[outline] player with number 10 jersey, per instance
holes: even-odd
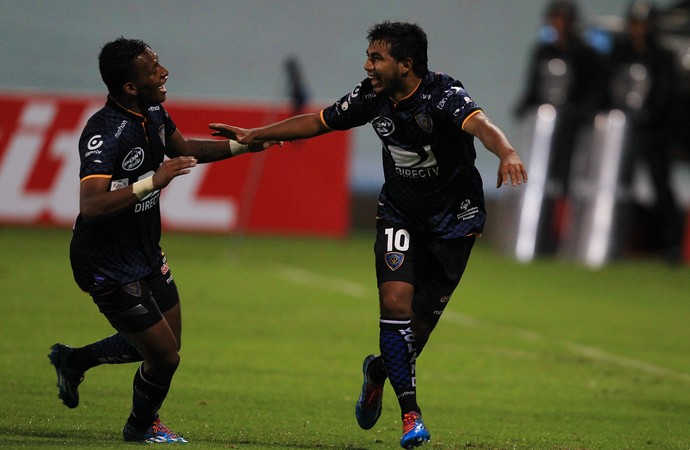
[[[416,230],[441,238],[451,238],[482,233],[485,217],[482,181],[474,163],[476,155],[472,136],[462,130],[463,122],[481,110],[460,83],[447,75],[428,71],[412,94],[395,104],[390,98],[374,94],[369,79],[365,79],[350,93],[322,112],[322,122],[331,129],[344,130],[370,123],[382,142],[382,153],[385,182],[380,193],[377,215],[381,219],[404,223]]]

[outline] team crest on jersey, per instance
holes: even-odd
[[[421,129],[427,133],[431,134],[433,130],[433,125],[432,118],[427,114],[419,114],[415,116],[416,122]]]
[[[395,130],[395,126],[392,120],[389,118],[381,116],[378,116],[371,122],[377,134],[381,136],[387,136],[392,134]]]
[[[131,150],[126,156],[122,164],[122,168],[127,171],[131,171],[135,170],[141,166],[144,160],[144,150],[140,147],[136,147]]]
[[[396,271],[404,262],[404,254],[397,252],[389,252],[385,254],[384,258],[387,265],[392,271]]]

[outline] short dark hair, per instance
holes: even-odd
[[[379,42],[390,44],[390,55],[398,61],[410,56],[413,61],[413,70],[416,75],[422,77],[428,69],[428,54],[427,56],[428,44],[427,35],[419,25],[410,23],[386,21],[375,25],[368,31],[367,39],[369,43]]]
[[[128,39],[120,37],[115,40],[108,43],[103,46],[99,55],[99,68],[101,76],[108,89],[109,93],[114,94],[119,94],[124,84],[135,79],[136,75],[136,71],[134,65],[134,60],[140,55],[146,51],[150,46],[143,41],[138,39]]]

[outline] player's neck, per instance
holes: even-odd
[[[411,96],[417,89],[421,82],[421,78],[415,75],[411,74],[411,75],[403,79],[399,89],[398,89],[390,95],[391,100],[396,104],[405,99]]]
[[[143,106],[133,98],[128,96],[114,96],[110,93],[110,98],[114,101],[121,107],[127,110],[142,116],[144,115],[144,111],[148,108]]]

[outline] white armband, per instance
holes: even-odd
[[[228,140],[231,153],[234,156],[249,152],[249,146],[244,144],[241,144],[233,140]]]
[[[153,183],[153,175],[143,179],[136,182],[132,184],[133,192],[137,197],[140,200],[155,190]]]

